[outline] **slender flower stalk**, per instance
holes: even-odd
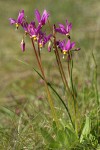
[[[58,60],[59,61],[57,61],[61,71],[59,72],[63,75],[60,75],[64,78],[62,80],[65,82],[63,83],[67,85],[66,86],[70,94],[71,94],[70,87],[69,89],[68,83],[65,76],[62,65],[59,54],[57,47],[56,42],[55,29],[53,29],[53,33],[54,41],[54,47],[56,52],[56,56]],[[55,27],[54,26],[54,28],[55,28]]]
[[[96,96],[97,104],[99,107],[100,102],[99,101],[98,91],[97,82],[97,65],[94,54],[92,51],[92,55],[95,67],[94,77],[95,83],[95,88]]]
[[[41,59],[40,47],[39,42],[38,43],[38,55],[40,58]]]
[[[69,60],[67,65],[68,69],[68,73],[70,79],[70,62]],[[69,55],[70,55],[70,54],[69,53]]]
[[[47,85],[50,87],[60,100],[65,108],[68,114],[68,115],[74,129],[74,124],[71,117],[68,107],[60,96],[57,92],[49,82],[47,82]],[[34,68],[33,68],[36,73],[44,80],[44,79],[40,73]]]
[[[67,87],[69,93],[72,99],[73,97],[74,101],[74,105],[75,119],[75,123],[73,127],[74,127],[76,131],[77,133],[77,129],[76,116],[76,107],[75,103],[76,105],[73,93],[71,92],[67,81],[65,76],[61,62],[59,58],[60,58],[59,55],[56,45],[55,46],[56,50],[55,53],[58,66],[59,70],[63,83],[65,87]],[[73,122],[72,119],[73,120],[70,114],[71,120],[71,122]],[[68,111],[69,113],[69,108]],[[73,125],[74,124],[72,124],[72,125]]]
[[[55,52],[57,60],[57,65],[58,63],[59,68],[63,83],[64,83],[65,87],[67,87],[68,91],[70,94],[70,95],[74,101],[74,107],[75,119],[74,123],[75,121],[74,127],[76,131],[77,134],[77,127],[76,112],[76,99],[74,94],[74,90],[71,91],[70,89],[67,81],[65,75],[62,65],[62,62],[61,64],[59,53],[57,47],[56,41],[55,30],[53,35],[54,37],[54,46],[56,53]],[[63,44],[62,42],[62,50],[65,50],[63,51],[64,55],[68,52],[66,51],[68,51],[74,47],[75,43],[74,42],[72,43],[71,44],[69,40],[65,46],[65,40]],[[70,68],[69,69],[70,71]],[[69,73],[70,75],[70,72]]]
[[[54,119],[58,128],[59,128],[59,123],[56,113],[54,106],[53,100],[52,100],[49,89],[47,83],[44,72],[42,67],[41,60],[42,59],[39,59],[36,49],[34,43],[33,39],[31,38],[32,45],[35,53],[35,55],[37,59],[38,64],[41,71],[42,75],[44,79],[44,82],[47,94],[48,98],[48,100],[52,113]]]
[[[76,134],[78,132],[77,129],[78,131],[77,125],[78,127],[77,120],[77,102],[74,90],[73,79],[73,60],[71,58],[71,62],[70,69],[71,67],[70,72],[70,78],[72,89],[73,96],[74,106],[74,110],[75,124],[75,128]]]

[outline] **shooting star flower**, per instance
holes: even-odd
[[[19,25],[22,25],[24,18],[24,10],[20,11],[18,16],[16,20],[12,18],[9,18],[11,25],[15,24],[17,29],[18,29]]]

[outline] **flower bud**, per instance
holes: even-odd
[[[22,38],[21,44],[21,48],[24,53],[25,50],[25,43],[23,39]]]
[[[51,49],[52,45],[51,41],[49,41],[48,46],[48,51],[51,52]]]
[[[74,50],[78,51],[82,48],[77,48]]]

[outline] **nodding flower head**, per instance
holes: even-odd
[[[39,11],[36,9],[35,12],[35,16],[39,24],[40,27],[41,25],[41,27],[46,24],[47,20],[49,16],[49,15],[46,10],[44,10],[42,16],[41,16]]]
[[[75,42],[73,42],[71,43],[69,38],[66,44],[66,40],[62,40],[64,41],[59,42],[59,46],[62,51],[62,52],[64,55],[69,51],[75,46]]]
[[[17,29],[18,29],[19,25],[22,25],[24,18],[24,10],[20,11],[18,16],[16,20],[12,18],[9,18],[11,25],[15,24]]]
[[[27,32],[29,33],[30,37],[34,39],[34,41],[37,41],[38,39],[38,35],[40,32],[40,27],[36,27],[35,22],[33,21],[29,24],[28,25]]]
[[[55,31],[68,36],[69,40],[70,38],[69,33],[72,28],[72,24],[67,22],[69,21],[67,19],[66,21],[66,26],[62,25],[64,24],[59,24],[59,27],[54,29],[56,30]]]
[[[38,44],[39,42],[39,47],[42,48],[43,48],[48,41],[50,41],[50,39],[52,36],[52,34],[51,34],[47,36],[46,37],[46,33],[42,33],[39,35]]]

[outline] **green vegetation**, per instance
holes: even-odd
[[[18,1],[11,0],[7,1],[1,0],[0,3],[0,16],[1,20],[0,27],[1,38],[0,43],[0,80],[0,150],[53,150],[100,150],[100,122],[99,118],[100,112],[100,107],[98,104],[98,99],[100,102],[100,77],[100,68],[99,70],[100,63],[99,58],[100,60],[99,48],[100,50],[100,41],[99,43],[100,36],[99,32],[100,28],[100,18],[99,16],[100,4],[99,0],[94,1],[92,0],[83,1],[83,0],[78,1],[70,0],[54,0],[56,1],[48,0],[40,0],[42,1],[34,0],[16,0]],[[37,7],[41,12],[45,9],[44,8],[48,10],[52,16],[50,20],[52,24],[61,22],[64,23],[66,17],[72,23],[73,27],[71,34],[73,39],[81,49],[79,52],[74,55],[73,81],[76,89],[78,106],[79,106],[79,111],[77,115],[79,137],[73,129],[68,118],[68,115],[63,105],[57,95],[56,95],[51,88],[50,91],[51,92],[55,101],[55,107],[58,115],[60,119],[60,129],[58,130],[56,126],[55,121],[52,121],[52,117],[50,114],[50,109],[48,105],[46,94],[45,94],[43,81],[38,74],[33,68],[37,68],[37,63],[32,49],[30,40],[27,37],[26,42],[26,50],[23,54],[20,47],[20,43],[22,39],[22,33],[21,29],[17,31],[9,25],[9,17],[17,18],[18,11],[24,9],[27,16],[28,20],[32,20],[34,16],[34,11]],[[53,53],[48,53],[46,49],[41,51],[42,55],[44,68],[47,78],[50,83],[57,91],[66,104],[66,99],[64,96],[64,88],[62,84],[61,78],[58,72],[57,65]],[[67,76],[66,62],[62,59],[65,72]],[[80,117],[81,121],[79,119]]]

